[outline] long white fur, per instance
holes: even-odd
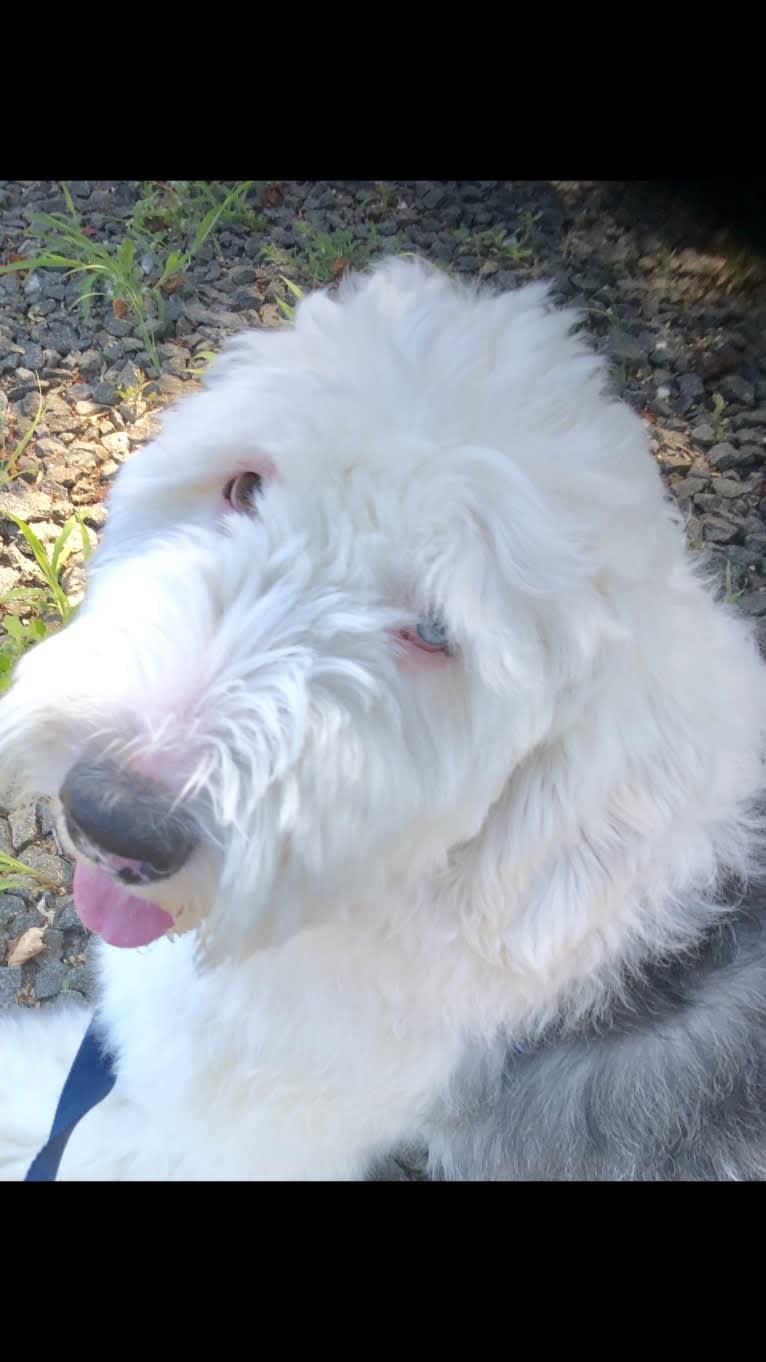
[[[766,719],[764,671],[747,624],[715,599],[688,554],[678,516],[665,497],[641,421],[606,391],[604,368],[537,284],[497,298],[462,289],[418,263],[391,260],[371,275],[302,302],[293,328],[238,337],[212,367],[208,388],[167,415],[160,436],[120,470],[85,606],[72,627],[26,656],[0,713],[0,757],[30,791],[56,793],[71,763],[94,737],[128,761],[144,756],[207,810],[207,847],[158,899],[195,931],[136,952],[101,948],[102,1017],[121,1064],[117,1089],[74,1135],[61,1174],[73,1178],[356,1178],[397,1142],[416,1140],[470,1047],[597,1011],[629,967],[692,942],[708,921],[722,879],[755,869]],[[72,1013],[57,1064],[29,1063],[55,1023],[36,1015],[0,1028],[0,1171],[18,1178],[43,1139],[75,1043]],[[438,670],[403,657],[396,631],[430,610],[445,621],[456,653]],[[262,459],[274,466],[255,518],[219,518],[223,483]]]

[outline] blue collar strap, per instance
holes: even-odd
[[[111,1092],[115,1082],[116,1075],[112,1060],[97,1037],[95,1019],[88,1028],[74,1060],[61,1093],[48,1140],[34,1160],[26,1174],[25,1181],[54,1181],[69,1138],[78,1122]]]

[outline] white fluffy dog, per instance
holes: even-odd
[[[59,1174],[68,1179],[364,1179],[402,1146],[426,1144],[433,1177],[747,1177],[766,1173],[766,1096],[739,1069],[764,1063],[754,1036],[766,993],[735,923],[753,921],[731,897],[756,865],[766,709],[764,670],[746,624],[715,599],[692,564],[637,416],[604,390],[604,368],[537,284],[499,297],[465,290],[421,264],[398,260],[301,303],[292,328],[239,335],[212,366],[206,386],[166,417],[161,435],[120,470],[85,603],[72,626],[28,654],[0,711],[0,757],[17,781],[62,798],[80,916],[99,933],[99,1025],[119,1072],[113,1093],[76,1127]],[[0,1027],[0,1171],[20,1179],[43,1142],[87,1018],[73,1007],[5,1019]]]

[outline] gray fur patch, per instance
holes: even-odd
[[[552,1030],[541,1043],[520,1054],[505,1042],[468,1055],[448,1094],[433,1113],[428,1132],[431,1177],[452,1180],[751,1180],[766,1178],[766,893],[760,890],[708,932],[694,953],[651,965],[604,1016],[573,1031]]]

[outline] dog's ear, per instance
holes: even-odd
[[[602,638],[619,634],[622,627],[594,577],[592,556],[580,520],[567,513],[566,505],[548,503],[519,465],[501,451],[472,445],[447,451],[439,468],[438,485],[425,490],[432,504],[419,507],[415,519],[423,527],[416,546],[418,575],[431,605],[442,614],[456,638],[465,640],[473,663],[493,688],[524,679],[538,688],[540,675],[545,673],[547,685],[566,684],[587,665]]]
[[[450,451],[444,462],[439,511],[421,545],[423,576],[432,599],[442,601],[456,637],[466,641],[467,664],[507,703],[509,748],[517,747],[518,761],[509,761],[508,777],[477,835],[450,853],[450,876],[463,931],[477,951],[497,965],[514,957],[522,970],[548,969],[547,953],[577,943],[586,930],[580,917],[607,893],[611,871],[607,843],[611,837],[607,761],[592,779],[593,753],[579,719],[605,686],[623,687],[618,659],[630,629],[622,617],[619,590],[609,591],[587,520],[564,500],[549,500],[516,461],[501,451],[473,446]],[[589,844],[577,822],[586,801],[586,786],[603,816],[604,843]],[[629,717],[618,706],[611,724],[606,721],[610,761]],[[552,903],[563,913],[562,921],[552,924],[547,916]],[[614,682],[603,681],[612,666],[616,667]],[[589,791],[603,774],[604,789]]]
[[[528,749],[509,768],[504,785],[476,835],[449,853],[451,887],[463,934],[485,959],[511,969],[520,990],[544,990],[551,999],[572,980],[595,978],[602,967],[644,950],[648,940],[657,951],[679,941],[714,903],[721,887],[761,874],[762,790],[766,727],[762,663],[750,623],[716,603],[711,593],[680,570],[664,582],[664,594],[648,595],[636,631],[612,643],[590,619],[586,596],[580,630],[602,642],[581,674],[555,690],[548,728],[530,731]],[[538,676],[540,689],[547,692],[550,678],[543,669]],[[572,654],[571,631],[561,646]]]

